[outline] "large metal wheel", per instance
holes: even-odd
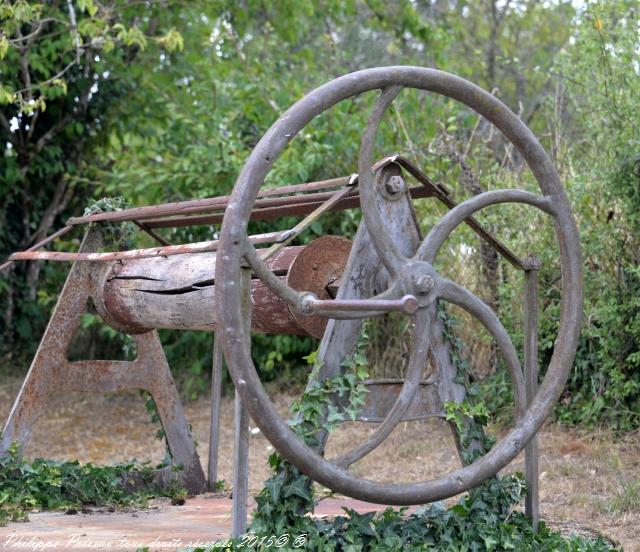
[[[281,116],[255,147],[237,180],[223,221],[216,273],[217,308],[224,351],[232,377],[257,425],[281,454],[312,479],[333,490],[358,499],[385,504],[417,504],[444,499],[474,487],[509,463],[534,436],[560,396],[576,351],[582,312],[582,283],[581,256],[578,233],[564,189],[548,157],[529,129],[501,101],[472,83],[445,72],[417,67],[399,66],[363,70],[339,78],[311,92]],[[303,443],[280,417],[258,378],[251,356],[249,328],[243,320],[241,274],[244,261],[277,293],[296,310],[337,318],[360,318],[391,309],[401,310],[413,316],[412,348],[404,384],[396,401],[368,444],[344,455],[338,462],[328,461]],[[247,239],[247,226],[256,196],[270,168],[285,146],[310,120],[342,100],[376,89],[382,91],[364,132],[359,155],[360,194],[364,220],[378,255],[391,277],[387,291],[367,301],[348,303],[332,310],[312,295],[289,289],[270,273]],[[492,334],[507,361],[513,383],[517,415],[514,427],[482,459],[439,478],[422,482],[390,485],[359,478],[344,468],[383,440],[401,419],[415,393],[429,345],[426,329],[433,303],[439,299],[455,303],[479,319]],[[483,193],[459,204],[434,225],[412,258],[402,256],[384,233],[384,223],[374,204],[373,144],[381,118],[402,87],[432,91],[461,102],[482,115],[504,133],[522,155],[537,180],[543,196],[515,189],[506,189]],[[439,248],[450,233],[469,216],[486,206],[508,202],[524,203],[538,208],[553,218],[559,244],[562,275],[562,296],[560,325],[556,346],[539,391],[526,409],[522,373],[513,344],[493,311],[466,288],[439,275],[432,266]]]

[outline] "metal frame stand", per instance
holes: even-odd
[[[203,491],[205,479],[179,396],[157,333],[153,331],[132,336],[137,346],[137,357],[134,361],[89,360],[70,362],[67,358],[67,351],[89,301],[93,296],[95,269],[91,262],[75,262],[71,269],[26,378],[10,413],[0,441],[0,454],[5,453],[15,441],[23,448],[30,437],[34,423],[45,409],[48,396],[55,391],[75,391],[103,393],[132,389],[143,389],[148,391],[154,399],[162,422],[173,463],[183,467],[177,471],[170,466],[157,474],[159,482],[165,483],[176,478],[192,495]],[[97,229],[90,229],[84,237],[80,251],[97,251],[102,241]]]

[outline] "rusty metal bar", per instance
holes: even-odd
[[[119,222],[188,214],[200,213],[215,210],[224,210],[231,196],[220,196],[218,197],[169,203],[161,205],[131,208],[113,212],[100,213],[79,217],[73,217],[66,221],[68,225],[77,225],[92,222],[104,221]],[[258,194],[258,198],[263,198],[295,193],[337,188],[348,184],[354,180],[353,175],[328,180],[280,187],[267,190]]]
[[[284,206],[302,204],[312,202],[323,202],[331,198],[336,194],[336,189],[329,192],[316,192],[292,196],[258,199],[254,204],[254,208],[263,208]],[[354,195],[357,195],[355,188],[358,179],[349,182],[344,186],[348,186]]]
[[[540,267],[540,262],[535,256],[531,255],[525,260],[525,273],[524,332],[524,379],[527,405],[530,406],[538,390],[538,354],[537,333],[538,319],[537,274]],[[538,436],[536,433],[525,448],[525,478],[527,486],[527,493],[525,503],[525,514],[530,517],[534,532],[538,531],[539,519],[539,444]]]
[[[418,182],[432,191],[434,196],[441,202],[450,209],[454,208],[458,204],[452,200],[446,187],[442,184],[433,182],[418,168],[410,161],[403,156],[395,155],[380,161],[374,165],[374,170],[389,163],[395,163],[406,169]],[[499,240],[494,237],[486,230],[482,226],[474,217],[470,217],[464,221],[474,232],[487,242],[502,256],[517,269],[521,270],[525,270],[523,261],[505,245]]]
[[[237,538],[246,532],[247,523],[248,481],[249,428],[249,416],[248,412],[244,406],[242,399],[236,388],[234,403],[235,429],[234,464],[234,477],[232,511],[232,537]]]
[[[161,244],[165,246],[171,246],[172,244],[159,235],[151,229],[145,224],[137,220],[135,220],[132,222],[151,237]]]
[[[268,220],[284,216],[288,214],[297,215],[306,214],[312,210],[312,206],[320,205],[333,196],[334,192],[328,193],[323,192],[282,198],[271,198],[256,201],[256,206],[253,211],[258,217],[252,216],[252,220]],[[224,211],[211,214],[174,217],[161,219],[147,219],[148,228],[175,227],[206,224],[219,224],[224,216]],[[348,189],[353,197],[357,199],[357,193],[352,189]],[[355,201],[354,206],[359,205],[359,201]],[[259,216],[268,212],[269,216]]]
[[[315,201],[293,205],[285,205],[278,207],[263,208],[252,211],[251,221],[266,220],[271,220],[287,216],[303,216],[308,214],[323,203]],[[168,219],[159,219],[147,220],[146,223],[149,228],[182,227],[185,226],[195,225],[217,224],[221,223],[224,215],[223,213],[207,215]],[[333,212],[351,208],[356,208],[360,207],[360,198],[358,193],[354,191],[353,195],[348,195],[331,208],[326,212]],[[416,199],[430,197],[434,195],[430,189],[421,186],[410,188],[409,192],[412,198]]]
[[[69,219],[68,224],[75,225],[91,222],[106,221],[116,222],[145,220],[145,227],[149,229],[165,227],[184,226],[188,224],[206,224],[222,222],[223,212],[211,217],[197,217],[189,218],[187,224],[183,223],[185,216],[225,210],[228,204],[229,196],[172,203],[164,205],[135,208],[115,212],[99,213],[82,217],[76,217]],[[258,199],[255,203],[256,210],[261,209],[290,206],[324,201],[332,196],[333,192],[307,193],[301,196],[273,197],[288,194],[338,188],[347,185],[356,185],[358,176],[354,174],[347,177],[342,177],[325,181],[287,186],[266,190],[258,195]]]
[[[43,247],[54,240],[64,235],[74,228],[72,225],[67,225],[39,242],[28,248],[25,252],[30,252],[34,251]],[[0,273],[10,266],[16,259],[13,258],[14,254],[0,266]]]
[[[76,253],[38,252],[35,256],[31,253],[69,231],[75,225],[97,221],[131,221],[165,246],[181,248],[189,246],[172,246],[153,230],[158,228],[190,226],[221,223],[230,196],[170,203],[164,205],[144,207],[71,218],[67,226],[25,251],[13,254],[0,268],[0,272],[16,260],[39,260],[62,261],[89,260],[118,260],[130,258],[145,258],[123,252],[91,254],[105,257],[88,258],[76,257]],[[300,196],[276,197],[288,194],[330,189],[349,185],[353,186],[357,181],[357,175],[316,182],[286,186],[265,190],[258,195],[259,199],[255,202],[256,208],[252,213],[251,220],[271,220],[285,216],[305,216],[313,213],[327,201],[335,196],[335,192],[308,193]],[[432,182],[425,174],[406,158],[396,155],[383,159],[374,165],[374,171],[390,163],[395,163],[409,172],[422,186],[409,189],[410,196],[414,199],[434,196],[450,209],[457,205],[444,185]],[[522,260],[481,226],[472,216],[464,222],[490,244],[517,269],[524,269]],[[357,188],[353,187],[323,212],[331,212],[360,206],[360,197]],[[193,252],[183,249],[176,251],[155,252],[148,250],[143,255],[151,257]],[[195,249],[194,252],[211,251],[216,249]],[[212,211],[224,211],[218,213],[197,215]]]
[[[345,185],[357,183],[357,174],[351,174],[353,175],[344,176],[326,180],[299,184],[290,185],[262,190],[258,193],[258,199],[262,198],[295,193],[306,192],[339,188]]]
[[[386,312],[399,311],[408,314],[414,314],[418,308],[417,298],[412,295],[406,295],[401,298],[396,300],[392,299],[342,299],[320,300],[313,298],[303,299],[302,308],[306,314],[311,314],[328,311],[333,312]]]
[[[9,260],[42,260],[66,262],[84,261],[101,262],[120,260],[166,257],[174,255],[217,251],[219,240],[212,240],[203,242],[154,248],[137,249],[128,251],[97,253],[87,253],[55,252],[47,251],[43,252],[33,251],[15,253],[10,256]],[[283,232],[272,232],[249,237],[250,242],[254,244],[261,244],[277,242],[282,238]]]
[[[332,194],[333,195],[316,208],[303,219],[296,224],[293,228],[284,233],[283,239],[271,246],[261,253],[261,259],[264,261],[279,251],[303,232],[306,228],[312,224],[323,214],[339,203],[340,201],[353,192],[352,188],[347,187]]]

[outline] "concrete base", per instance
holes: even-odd
[[[214,542],[227,540],[231,532],[231,499],[204,495],[189,500],[183,506],[173,506],[167,501],[155,501],[148,510],[112,513],[102,510],[91,513],[80,513],[71,516],[63,512],[42,512],[30,514],[28,523],[12,523],[0,529],[0,551],[24,550],[37,551],[52,550],[63,551],[117,550],[129,552],[135,552],[137,548],[148,547],[150,552],[168,552],[191,546],[212,546]],[[322,501],[316,511],[316,516],[333,516],[343,514],[342,506],[361,512],[383,510],[383,506],[347,499],[331,498]]]

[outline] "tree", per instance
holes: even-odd
[[[3,258],[12,251],[24,249],[44,238],[56,224],[61,224],[63,214],[80,210],[92,186],[84,180],[80,168],[105,137],[111,124],[110,115],[113,106],[125,99],[135,85],[145,49],[150,42],[166,51],[181,50],[183,39],[174,27],[165,29],[176,11],[163,2],[146,1],[142,2],[77,0],[63,0],[41,3],[26,0],[2,1],[0,5],[0,125],[3,153],[0,169],[0,250]],[[38,261],[14,266],[2,283],[2,322],[0,329],[4,339],[4,348],[11,346],[16,332],[24,341],[38,333],[43,321],[42,311],[34,306],[42,268]],[[47,276],[58,275],[54,269]]]

